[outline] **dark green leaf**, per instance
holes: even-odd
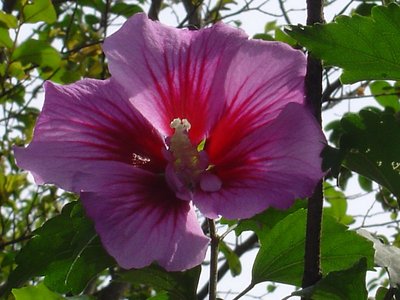
[[[400,121],[391,111],[383,112],[378,110],[366,109],[357,114],[349,114],[342,119],[341,123],[344,133],[341,139],[341,148],[347,151],[345,162],[345,166],[354,171],[382,185],[388,189],[400,200]]]
[[[90,25],[92,25],[100,23],[100,19],[95,15],[91,14],[85,14],[84,19],[85,17],[85,22]]]
[[[372,8],[372,17],[367,17],[356,15],[350,17],[344,16],[340,16],[336,18],[335,22],[323,25],[319,24],[312,26],[293,26],[286,32],[316,56],[324,60],[326,64],[338,66],[343,68],[344,72],[341,78],[342,82],[346,83],[350,83],[362,80],[381,79],[387,79],[400,80],[400,37],[400,7],[395,4],[391,4],[387,7],[383,6],[377,6]]]
[[[361,4],[357,6],[357,7],[354,11],[354,13],[364,16],[370,16],[373,7],[377,6],[377,4],[373,3],[361,3]]]
[[[338,149],[328,146],[326,146],[323,150],[321,155],[323,159],[322,164],[322,168],[324,171],[331,170],[332,176],[336,177],[339,175],[341,167],[342,162],[345,156],[345,153],[344,153]]]
[[[371,92],[378,103],[385,107],[390,107],[394,109],[395,111],[399,111],[400,109],[400,105],[399,96],[400,89],[390,85],[388,82],[384,81],[375,81],[369,85]]]
[[[57,20],[57,16],[51,0],[32,0],[27,2],[23,8],[23,17],[25,23],[34,23],[38,22],[43,21],[49,24],[53,23]]]
[[[304,266],[304,251],[306,220],[306,210],[301,209],[290,215],[278,223],[273,228],[261,241],[261,247],[257,255],[253,268],[253,283],[257,283],[265,281],[272,281],[291,284],[299,286],[301,283]],[[345,269],[350,267],[362,257],[366,257],[368,262],[368,266],[372,268],[374,251],[372,243],[352,231],[347,230],[347,227],[339,223],[329,215],[324,215],[322,228],[321,245],[321,265],[323,274],[325,275],[331,272]]]
[[[364,191],[368,192],[372,192],[373,189],[372,185],[372,181],[369,179],[361,175],[359,175],[358,178],[358,182],[360,186]]]
[[[376,292],[375,296],[375,300],[385,300],[385,298],[389,291],[390,290],[384,287],[379,287]]]
[[[116,2],[111,8],[111,12],[125,17],[128,18],[137,13],[142,12],[143,12],[142,8],[140,6],[133,4],[129,4],[121,2]]]
[[[143,284],[150,286],[156,290],[168,292],[169,300],[189,300],[196,299],[196,295],[197,287],[201,270],[200,266],[184,272],[168,272],[157,266],[151,266],[146,268],[130,270],[121,274],[121,278],[126,281],[136,284]]]
[[[364,300],[368,298],[368,294],[366,289],[365,282],[367,267],[367,263],[365,258],[363,258],[352,267],[346,270],[331,272],[314,286],[312,293],[312,300],[342,300],[346,299],[357,300]]]
[[[16,48],[17,49],[13,52],[12,59],[13,61],[20,60],[24,64],[32,63],[37,65],[41,67],[46,67],[54,69],[58,68],[60,64],[61,60],[60,55],[57,50],[44,41],[30,39],[26,41]]]
[[[35,235],[19,253],[16,258],[17,267],[10,276],[8,284],[9,288],[18,286],[35,276],[45,276],[45,282],[48,287],[55,291],[62,293],[72,292],[76,294],[81,292],[91,278],[109,266],[113,265],[114,261],[103,249],[91,223],[84,215],[82,206],[75,201],[65,206],[61,214],[46,222],[42,227],[35,231]]]

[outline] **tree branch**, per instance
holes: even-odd
[[[305,254],[304,271],[302,285],[303,288],[309,287],[321,279],[320,262],[320,243],[322,216],[323,195],[322,188],[322,179],[318,184],[312,196],[308,201]],[[305,80],[306,98],[306,102],[314,114],[314,115],[321,125],[321,109],[322,87],[322,66],[321,61],[314,58],[308,55],[307,62],[307,71]],[[324,22],[323,13],[323,0],[307,0],[307,25]],[[306,298],[302,297],[303,300]]]
[[[189,27],[190,28],[198,29],[202,27],[201,9],[202,1],[204,0],[199,0],[195,3],[194,4],[192,0],[182,0],[183,3],[187,14],[187,18]]]
[[[162,2],[162,0],[152,0],[151,3],[150,8],[148,14],[149,18],[154,21],[158,21],[159,20],[158,16],[161,8]]]

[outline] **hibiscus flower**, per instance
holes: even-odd
[[[85,79],[70,85],[62,86],[47,82],[45,86],[45,102],[35,128],[32,142],[25,148],[15,148],[17,165],[31,172],[37,184],[50,183],[79,194],[88,215],[92,220],[105,248],[123,268],[141,268],[155,262],[170,271],[185,270],[203,262],[209,239],[203,233],[197,219],[195,207],[207,218],[225,217],[231,219],[251,217],[269,207],[288,208],[296,198],[310,196],[316,184],[322,176],[320,154],[325,142],[321,129],[304,104],[304,80],[306,64],[304,54],[282,43],[251,40],[241,31],[220,23],[208,28],[195,31],[175,29],[150,20],[143,14],[136,14],[123,25],[121,29],[106,39],[103,48],[109,63],[111,78],[107,80]]]

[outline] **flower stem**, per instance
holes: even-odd
[[[217,236],[215,222],[213,219],[207,219],[208,223],[210,236],[211,240],[211,249],[210,268],[209,291],[209,300],[216,300],[217,294],[218,271],[218,255],[219,237]]]

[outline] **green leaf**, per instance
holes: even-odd
[[[128,18],[137,13],[142,12],[143,12],[143,10],[140,6],[133,4],[129,4],[121,2],[116,2],[111,8],[111,12],[115,14],[123,16],[127,18]]]
[[[158,291],[163,291],[167,292],[170,300],[189,300],[196,299],[196,294],[201,268],[200,266],[194,268],[183,272],[168,272],[161,268],[155,265],[141,269],[134,269],[120,274],[121,278],[126,281],[136,284],[144,284],[153,288]]]
[[[57,16],[51,0],[31,0],[24,5],[23,10],[23,19],[25,23],[34,23],[38,22],[43,21],[49,24],[53,23],[57,20]]]
[[[167,292],[163,292],[159,293],[156,295],[147,299],[148,300],[170,300],[170,299]]]
[[[18,289],[13,289],[12,292],[15,298],[15,300],[39,300],[37,299],[44,300],[65,300],[65,298],[51,291],[42,283],[38,284],[40,285],[35,286],[31,286]]]
[[[340,121],[344,132],[340,140],[341,148],[347,152],[345,162],[346,167],[376,182],[390,190],[400,200],[400,120],[390,111],[383,112],[376,109],[366,109],[357,114],[348,114]]]
[[[400,80],[400,37],[400,7],[394,3],[387,6],[377,6],[372,8],[372,13],[371,17],[356,15],[351,17],[343,16],[337,17],[334,23],[324,24],[326,25],[317,24],[313,26],[293,26],[288,29],[287,33],[308,49],[314,55],[323,60],[328,65],[341,66],[344,70],[340,80],[345,83],[351,83],[362,80],[385,79]]]
[[[296,44],[296,40],[291,37],[284,32],[284,31],[279,28],[276,28],[275,31],[275,40],[283,42],[292,46],[295,46]]]
[[[285,210],[280,210],[273,208],[269,208],[263,212],[249,219],[239,220],[237,226],[235,230],[236,235],[240,235],[244,231],[252,231],[256,233],[259,238],[260,238],[268,234],[271,229],[280,221],[289,215],[301,208],[305,208],[307,204],[305,200],[297,200],[289,209]],[[222,224],[225,223],[231,225],[233,221],[223,220]]]
[[[253,276],[252,280],[253,284],[259,283],[265,281],[271,281],[285,283],[300,286],[303,274],[304,264],[304,253],[306,218],[306,210],[301,209],[287,217],[278,223],[273,228],[261,241],[261,247],[257,255],[253,268]],[[347,227],[339,223],[329,215],[324,215],[322,227],[321,244],[321,266],[323,275],[348,268],[363,257],[367,258],[368,266],[372,268],[374,251],[372,243],[352,231],[347,230]]]
[[[239,258],[233,251],[224,241],[220,241],[219,246],[220,251],[222,252],[226,259],[232,276],[234,277],[235,276],[240,275],[242,269],[240,260]]]
[[[364,16],[371,16],[371,12],[373,7],[377,6],[377,4],[373,3],[366,3],[364,2],[359,5],[358,5],[354,11],[354,13]]]
[[[17,267],[11,274],[9,278],[8,287],[14,287],[19,286],[35,276],[45,276],[44,282],[49,288],[60,293],[65,293],[70,292],[77,294],[83,290],[90,279],[101,271],[110,266],[114,265],[114,261],[102,248],[99,238],[97,237],[92,224],[84,215],[82,206],[75,201],[65,206],[61,214],[48,221],[41,227],[35,231],[35,235],[21,250],[16,258]]]
[[[346,270],[331,272],[324,278],[317,283],[314,287],[311,298],[314,300],[341,300],[345,299],[358,300],[364,300],[368,298],[368,294],[366,289],[365,282],[367,267],[367,263],[365,258],[363,258],[352,267]]]
[[[399,111],[400,109],[399,93],[400,91],[398,87],[391,86],[388,82],[384,81],[375,81],[369,85],[371,92],[374,96],[375,99],[378,103],[384,107],[390,107],[394,109],[395,111]]]
[[[325,207],[324,212],[332,216],[339,222],[345,225],[353,224],[354,218],[351,216],[346,214],[347,210],[347,200],[343,192],[337,190],[331,185],[327,182],[324,182],[324,197],[326,201],[330,204],[330,207]]]
[[[50,46],[48,42],[30,39],[26,41],[16,48],[17,49],[13,52],[12,59],[13,61],[20,60],[24,64],[28,64],[30,63],[35,64],[41,67],[46,67],[54,69],[58,68],[61,62],[61,57],[57,50]]]
[[[274,37],[267,33],[258,33],[260,34],[255,34],[253,37],[253,39],[259,39],[269,41],[273,41],[275,40]]]
[[[360,186],[364,191],[368,192],[372,192],[373,190],[372,181],[369,179],[361,175],[359,175],[358,178],[358,182]]]
[[[14,16],[10,14],[5,13],[4,11],[0,11],[0,25],[2,25],[2,24],[7,28],[16,28],[17,26],[17,18]]]
[[[342,166],[341,167],[345,154],[339,149],[337,149],[327,145],[323,150],[321,154],[323,159],[322,164],[322,169],[325,171],[330,170],[332,174],[334,177],[338,177]]]
[[[0,47],[4,47],[11,48],[13,46],[13,42],[9,35],[9,33],[8,29],[0,27]]]

